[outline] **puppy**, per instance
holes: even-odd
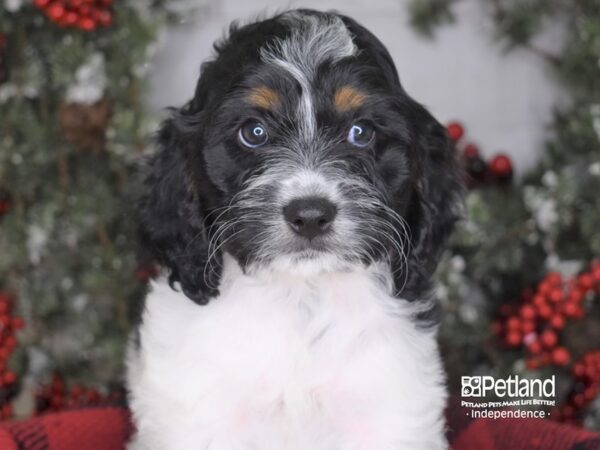
[[[294,10],[242,27],[232,26],[228,37],[215,45],[216,57],[203,65],[193,99],[164,123],[158,135],[159,150],[152,158],[139,213],[142,240],[168,272],[168,278],[154,283],[147,298],[141,324],[128,353],[128,387],[136,431],[130,450],[325,450],[446,449],[444,431],[445,381],[437,346],[430,299],[430,280],[447,237],[460,211],[461,189],[455,155],[442,126],[403,90],[389,52],[370,32],[346,16],[309,10]]]

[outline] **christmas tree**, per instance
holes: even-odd
[[[61,407],[67,397],[79,399],[83,393],[92,404],[114,383],[121,382],[124,347],[135,310],[144,293],[144,283],[153,271],[138,255],[132,217],[131,196],[135,161],[146,147],[149,130],[155,126],[143,108],[144,78],[159,29],[175,16],[163,1],[122,1],[12,0],[0,5],[0,223],[0,397],[3,418],[11,415],[9,400],[20,391],[31,391],[54,375],[51,398],[40,394],[40,409]],[[85,383],[92,389],[84,392],[77,382]]]
[[[502,377],[515,373],[527,377],[557,375],[557,408],[550,413],[552,418],[600,429],[600,262],[600,118],[600,3],[594,0],[563,1],[559,0],[487,0],[481,4],[489,12],[498,44],[509,50],[516,47],[532,50],[532,57],[543,57],[571,97],[569,106],[558,111],[542,157],[536,167],[519,180],[511,180],[511,161],[503,154],[485,163],[459,123],[449,124],[448,131],[462,153],[470,189],[467,199],[467,219],[459,226],[440,270],[442,285],[440,292],[446,312],[440,339],[450,375],[449,380],[456,390],[461,375],[487,374]],[[410,3],[413,24],[418,31],[434,38],[436,26],[453,22],[457,1],[435,0],[415,0]],[[548,24],[565,27],[565,40],[561,51],[555,55],[535,46],[535,37]]]

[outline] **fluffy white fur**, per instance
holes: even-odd
[[[220,296],[205,306],[199,306],[161,281],[154,283],[147,299],[140,331],[141,346],[131,345],[128,361],[131,406],[139,433],[129,446],[129,450],[413,450],[446,448],[443,417],[446,395],[434,330],[418,328],[413,304],[392,298],[388,270],[383,266],[347,268],[330,263],[326,272],[318,260],[308,261],[300,265],[278,262],[251,275],[243,274],[234,259],[226,256]],[[272,267],[286,268],[285,273]]]

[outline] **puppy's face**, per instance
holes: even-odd
[[[194,99],[165,124],[159,137],[162,149],[153,159],[148,194],[142,201],[142,233],[160,261],[171,269],[173,280],[180,281],[187,295],[202,303],[217,292],[221,253],[230,252],[247,272],[258,269],[317,271],[337,270],[383,261],[392,267],[398,292],[409,298],[423,292],[456,214],[460,190],[455,160],[443,128],[402,90],[393,64],[385,48],[369,32],[348,18],[311,11],[295,11],[232,31],[228,40],[217,46],[217,59],[204,65]]]

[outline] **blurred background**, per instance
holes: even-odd
[[[407,92],[430,109],[447,128],[466,171],[467,217],[459,226],[440,267],[438,296],[445,312],[440,337],[451,388],[458,389],[461,375],[557,376],[557,404],[551,418],[600,430],[600,110],[600,6],[596,0],[334,0],[294,2],[227,0],[0,0],[0,417],[20,417],[84,405],[123,402],[123,355],[128,333],[135,321],[147,284],[158,270],[136,245],[132,203],[137,188],[136,169],[143,155],[152,151],[151,137],[168,106],[180,106],[192,96],[202,60],[211,56],[213,40],[223,36],[229,22],[237,18],[243,22],[293,6],[335,9],[350,15],[373,31],[390,50]]]

